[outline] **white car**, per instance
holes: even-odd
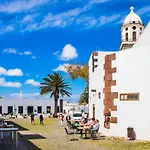
[[[74,112],[71,117],[71,120],[74,121],[81,121],[82,117],[82,113],[80,112]]]

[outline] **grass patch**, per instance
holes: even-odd
[[[108,137],[103,140],[95,140],[87,139],[89,140],[81,139],[80,140],[80,135],[75,135],[77,136],[79,140],[71,142],[73,141],[68,140],[68,138],[65,134],[64,128],[59,125],[58,119],[54,118],[48,118],[44,120],[44,127],[42,124],[41,126],[38,118],[36,119],[35,120],[35,125],[33,125],[30,123],[30,119],[18,119],[12,120],[17,124],[18,124],[23,127],[28,129],[30,132],[38,134],[46,138],[44,139],[27,139],[39,148],[43,150],[51,150],[49,149],[56,150],[60,150],[58,149],[65,150],[77,150],[75,149],[82,150],[150,150],[150,142],[133,141],[129,141],[125,139],[121,138],[108,138]]]

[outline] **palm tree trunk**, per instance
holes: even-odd
[[[58,106],[58,96],[55,96],[54,99],[55,107],[54,114],[57,114],[58,112],[58,108],[57,110]]]

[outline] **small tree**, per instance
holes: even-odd
[[[88,74],[89,76],[88,69],[88,65],[83,65],[75,64],[77,65],[73,64],[75,65],[69,65],[65,66],[67,70],[67,71],[72,79],[75,80],[78,78],[80,78],[84,80],[87,84],[87,85],[83,93],[81,94],[79,102],[80,104],[84,104],[82,103],[87,104],[88,102]]]

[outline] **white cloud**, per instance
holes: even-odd
[[[30,58],[35,59],[36,59],[36,56],[33,56]]]
[[[31,23],[27,25],[24,29],[21,30],[24,31],[31,31],[38,30],[51,27],[61,27],[61,28],[69,25],[72,24],[72,23],[75,19],[82,11],[80,8],[76,8],[71,10],[70,10],[66,12],[58,13],[60,14],[55,14],[55,15],[51,13],[49,13],[45,16],[44,17],[42,21],[38,22]]]
[[[82,25],[87,29],[92,27],[97,25],[95,24],[98,24],[98,20],[96,18],[92,17],[81,16],[83,17],[79,17],[76,21],[76,24],[79,25],[81,24]]]
[[[3,75],[7,72],[6,69],[0,66],[0,75]]]
[[[12,54],[25,55],[27,56],[30,55],[34,54],[30,51],[18,52],[17,51],[15,48],[7,48],[3,50],[2,49],[3,53],[8,53],[8,54],[12,53]],[[36,56],[33,56],[30,58],[35,59],[36,59]]]
[[[142,8],[137,11],[137,14],[142,15],[147,14],[145,13],[150,13],[150,6],[146,6]]]
[[[7,76],[23,76],[23,73],[21,69],[15,68],[17,69],[9,69],[6,73]]]
[[[8,25],[6,26],[4,28],[4,26],[0,28],[0,34],[2,34],[14,31],[14,29],[13,25]]]
[[[0,86],[5,87],[17,87],[18,88],[22,86],[23,85],[19,82],[15,82],[5,81],[5,79],[4,78],[0,78]]]
[[[17,68],[13,69],[6,70],[6,69],[0,66],[0,75],[13,76],[23,76],[23,74],[22,70]]]
[[[77,25],[80,25],[84,27],[84,29],[88,29],[94,27],[98,27],[114,21],[120,18],[120,15],[116,14],[114,14],[110,16],[102,16],[98,18],[96,18],[92,16],[88,17],[89,16],[82,16],[77,19],[76,22]]]
[[[40,77],[38,76],[40,75],[36,74],[36,78]]]
[[[28,84],[34,86],[40,86],[40,82],[36,81],[33,79],[29,79],[25,81],[25,84]]]
[[[60,56],[60,59],[65,61],[77,58],[78,56],[76,48],[71,45],[72,44],[66,44],[68,45],[64,45],[66,46],[64,47]]]
[[[67,72],[67,69],[64,67],[70,65],[68,64],[62,64],[64,65],[60,64],[57,68],[53,69],[53,71],[58,71]]]
[[[41,97],[40,94],[41,93],[23,93],[23,98],[34,98]],[[12,93],[8,95],[11,97],[19,98],[20,97],[20,93]]]
[[[32,55],[32,52],[30,51],[23,51],[25,52],[20,52],[17,54],[22,55]]]
[[[69,10],[65,12],[61,12],[56,14],[49,13],[46,15],[42,17],[39,13],[33,13],[35,12],[34,9],[38,6],[48,3],[51,3],[58,2],[58,0],[32,0],[28,1],[24,0],[16,0],[18,1],[9,2],[5,2],[5,3],[0,5],[0,12],[13,13],[25,12],[31,9],[33,14],[31,14],[31,12],[22,18],[23,19],[18,18],[12,21],[13,24],[10,25],[1,29],[0,28],[0,33],[2,33],[9,32],[14,30],[14,27],[17,28],[19,27],[19,30],[22,32],[29,31],[29,32],[43,29],[47,28],[51,28],[56,27],[63,28],[67,26],[71,25],[76,22],[76,21],[81,14],[93,8],[95,5],[103,3],[110,1],[111,0],[89,0],[83,7],[79,7]],[[91,27],[94,27],[95,23],[100,23],[96,22],[98,20],[96,19],[91,19],[89,25],[90,23]],[[85,21],[82,21],[82,23],[85,23]],[[81,0],[77,0],[79,1]]]
[[[60,53],[60,51],[57,51],[52,54],[55,55],[56,55]]]
[[[9,13],[19,13],[21,12],[30,10],[38,6],[45,4],[49,2],[49,0],[32,0],[26,1],[28,0],[15,0],[17,1],[8,2],[6,1],[3,5],[1,2],[0,8],[0,12]]]
[[[21,23],[24,23],[33,22],[36,17],[40,15],[37,13],[33,14],[29,14],[25,16],[24,17],[21,21]]]
[[[14,48],[7,48],[2,51],[5,53],[10,53],[17,54],[17,50]]]
[[[101,25],[112,22],[116,20],[121,16],[117,14],[114,14],[110,16],[101,16],[100,19],[100,23]]]
[[[33,53],[30,51],[26,51],[25,50],[24,55],[31,55]]]
[[[45,16],[44,17],[42,21],[38,22],[32,22],[26,26],[22,29],[22,32],[26,31],[30,31],[39,30],[52,27],[58,27],[62,28],[70,25],[74,23],[74,22],[80,14],[81,14],[92,8],[95,4],[105,3],[106,2],[111,0],[90,0],[88,3],[81,8],[76,8],[69,10],[65,12],[63,12],[56,14],[49,13]]]

